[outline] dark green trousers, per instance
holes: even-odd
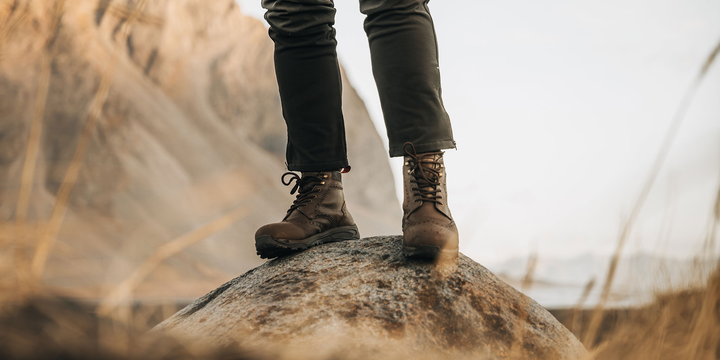
[[[344,123],[341,106],[342,81],[337,59],[334,20],[336,11],[332,0],[262,0],[262,5],[267,11],[265,17],[270,26],[269,34],[275,44],[274,59],[284,118],[287,124],[288,140],[286,153],[288,169],[296,171],[320,171],[348,167]],[[450,121],[442,103],[437,44],[433,22],[427,6],[428,0],[360,0],[360,11],[366,15],[364,26],[370,46],[373,72],[379,93],[389,142],[390,156],[402,156],[404,142],[413,142],[418,153],[455,147]]]

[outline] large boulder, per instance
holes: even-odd
[[[283,357],[303,358],[404,358],[408,356],[497,359],[581,359],[587,354],[581,343],[548,312],[534,301],[503,282],[482,266],[462,254],[456,262],[441,264],[404,258],[401,251],[401,236],[366,238],[356,241],[322,245],[300,253],[270,261],[238,277],[199,299],[159,325],[155,329],[182,338],[194,339],[220,346],[236,344],[244,348],[265,352],[272,351]]]

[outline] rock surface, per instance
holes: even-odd
[[[14,0],[0,2],[0,223],[12,223],[40,78],[41,58],[50,38],[51,73],[30,208],[31,225],[44,223],[49,218],[57,193],[89,113],[96,90],[117,47],[120,57],[109,93],[85,156],[83,166],[71,195],[69,209],[47,267],[45,281],[76,296],[101,296],[129,274],[158,247],[239,207],[249,205],[252,214],[227,229],[208,238],[165,263],[137,289],[136,296],[196,298],[217,284],[262,263],[255,253],[252,235],[259,226],[282,219],[293,198],[279,180],[284,170],[285,129],[272,61],[272,44],[262,23],[242,14],[235,0],[88,0],[66,1],[58,32],[51,33],[52,11],[57,1]],[[401,215],[385,150],[361,99],[344,77],[344,108],[352,173],[344,177],[348,206],[366,235],[398,232]],[[126,41],[120,31],[134,5],[146,4]],[[2,258],[14,252],[1,248],[0,262],[14,260]]]
[[[587,353],[578,340],[546,310],[532,300],[501,281],[485,268],[463,255],[453,264],[434,264],[430,262],[406,259],[401,252],[401,237],[368,237],[357,241],[322,245],[294,255],[273,260],[238,277],[199,299],[155,328],[179,337],[200,338],[218,345],[237,343],[244,347],[290,354],[294,357],[321,358],[403,358],[407,356],[497,359],[580,359]]]

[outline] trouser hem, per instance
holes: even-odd
[[[420,153],[434,151],[448,149],[456,149],[456,142],[452,140],[445,140],[447,141],[442,141],[427,143],[417,144],[413,144],[417,153]],[[390,157],[397,157],[404,156],[405,152],[402,144],[401,146],[391,147],[389,151]]]
[[[342,161],[336,161],[324,163],[310,164],[287,164],[288,171],[299,171],[303,172],[316,171],[337,171],[341,169],[349,167],[348,160]]]

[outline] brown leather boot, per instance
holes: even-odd
[[[403,169],[404,187],[403,218],[403,247],[405,255],[410,257],[439,258],[455,259],[458,255],[459,236],[457,228],[447,204],[447,191],[443,152],[439,151],[417,154],[414,145],[408,142],[404,144],[405,156],[405,161]]]
[[[301,177],[292,172],[283,173],[282,180],[284,185],[289,186],[295,181],[291,194],[297,193],[296,199],[281,222],[266,225],[257,230],[255,236],[257,253],[262,258],[272,258],[282,256],[299,251],[324,243],[335,242],[360,238],[358,229],[346,207],[340,172],[336,171],[326,172],[304,172]],[[287,175],[291,178],[286,181]]]

